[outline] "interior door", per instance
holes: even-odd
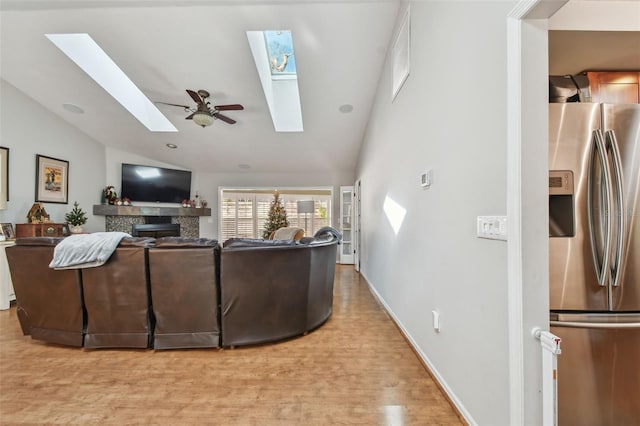
[[[342,243],[340,247],[340,264],[354,264],[353,235],[353,196],[354,190],[353,186],[342,186],[340,189],[340,226],[343,237]]]
[[[360,271],[361,241],[361,181],[359,180],[355,184],[354,201],[354,262],[356,271]]]

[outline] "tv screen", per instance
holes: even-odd
[[[191,177],[191,171],[170,169],[158,167],[130,164],[122,163],[121,198],[127,197],[132,201],[179,203],[186,199],[190,199]]]

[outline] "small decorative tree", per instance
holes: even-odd
[[[72,210],[65,214],[65,219],[68,224],[73,228],[72,231],[78,232],[82,232],[81,226],[87,222],[87,218],[86,213],[79,207],[79,203],[76,201]]]
[[[279,197],[279,193],[274,193],[274,199],[270,206],[268,218],[264,225],[263,238],[268,239],[271,233],[283,227],[289,226],[289,222],[287,218],[287,214],[285,209]]]

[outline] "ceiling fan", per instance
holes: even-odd
[[[157,103],[171,106],[175,106],[184,108],[185,112],[191,112],[191,114],[184,119],[192,120],[198,125],[202,126],[203,128],[212,124],[214,120],[218,119],[230,124],[234,124],[237,122],[229,117],[220,113],[220,111],[239,110],[244,110],[243,106],[239,104],[220,105],[210,106],[210,101],[207,100],[210,95],[208,91],[202,89],[197,91],[186,89],[186,91],[197,104],[196,108],[185,105],[160,102],[155,102]]]

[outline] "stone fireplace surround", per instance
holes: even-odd
[[[180,236],[187,237],[199,237],[199,216],[211,216],[211,208],[205,208],[160,207],[150,206],[120,206],[103,204],[93,206],[93,215],[101,215],[105,216],[105,231],[109,232],[113,232],[117,231],[132,234],[134,223],[139,225],[146,224],[169,223],[180,225]]]

